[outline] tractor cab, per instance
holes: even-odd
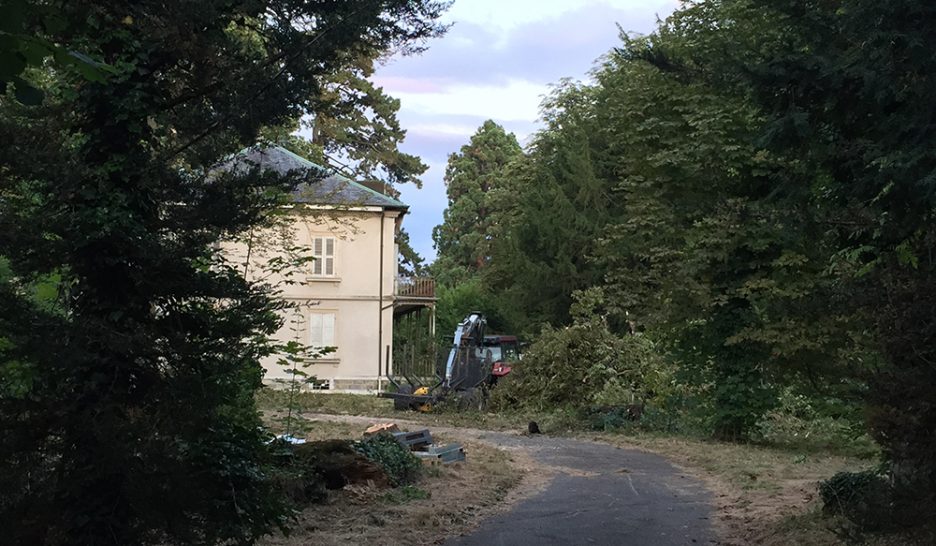
[[[507,335],[488,335],[483,338],[482,346],[478,349],[482,354],[480,355],[484,362],[491,364],[491,373],[494,379],[505,376],[511,372],[511,364],[520,359],[520,346],[519,342],[515,336]]]

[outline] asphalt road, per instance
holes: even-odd
[[[511,510],[486,520],[471,534],[446,541],[446,545],[465,546],[575,545],[582,544],[611,545],[665,545],[714,544],[715,540],[710,524],[711,511],[710,493],[696,480],[682,473],[660,456],[598,443],[542,436],[520,436],[491,433],[482,438],[496,445],[522,448],[542,464],[558,472],[545,490],[516,504]]]

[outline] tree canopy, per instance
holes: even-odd
[[[280,349],[267,338],[281,325],[275,286],[249,283],[218,251],[219,242],[273,220],[278,205],[297,180],[265,172],[225,173],[212,170],[220,161],[257,140],[260,133],[327,110],[334,119],[353,118],[369,106],[365,94],[333,98],[335,83],[365,74],[359,62],[392,50],[415,51],[444,30],[435,22],[445,5],[433,1],[385,0],[315,3],[288,0],[236,2],[205,1],[191,3],[10,2],[4,4],[3,79],[14,84],[0,100],[0,246],[5,270],[0,287],[0,516],[10,544],[248,543],[286,522],[290,511],[267,479],[268,450],[252,397],[261,380],[260,358]],[[41,60],[67,51],[106,73],[94,78],[75,64]],[[382,154],[371,161],[391,172],[412,172]],[[34,44],[53,46],[49,54],[37,50]]]

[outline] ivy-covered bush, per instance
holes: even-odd
[[[421,461],[389,434],[381,433],[355,443],[354,449],[379,466],[385,471],[392,485],[399,486],[416,481],[420,475],[422,468]]]
[[[840,472],[819,484],[819,491],[825,514],[844,516],[861,532],[889,532],[916,529],[931,535],[936,532],[936,525],[933,521],[933,492],[927,488],[923,490],[913,487],[918,484],[904,482],[893,471],[893,465],[885,463],[880,468],[861,472]],[[931,540],[918,543],[932,543]]]
[[[310,460],[297,455],[294,450],[294,446],[278,440],[272,443],[270,447],[273,463],[267,470],[267,475],[274,488],[283,494],[296,508],[323,501],[326,497],[327,485],[323,472]]]
[[[393,482],[382,465],[361,453],[357,448],[357,443],[350,440],[333,439],[294,445],[277,440],[270,445],[274,464],[268,471],[268,476],[275,487],[297,508],[326,499],[326,491],[340,489],[349,484],[369,483],[377,487],[389,487]]]

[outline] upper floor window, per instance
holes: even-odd
[[[314,260],[312,264],[313,275],[318,276],[331,277],[335,276],[335,253],[336,239],[333,237],[313,237],[312,242]]]

